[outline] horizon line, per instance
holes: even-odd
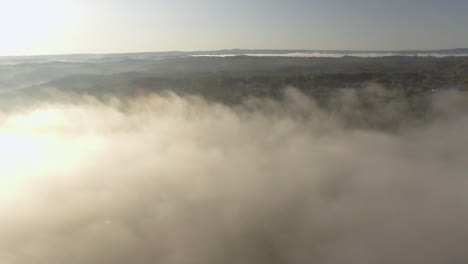
[[[382,53],[391,53],[414,52],[429,52],[433,53],[442,51],[446,51],[467,50],[468,52],[468,47],[466,48],[426,49],[409,49],[389,50],[381,49],[377,50],[367,49],[280,49],[258,48],[228,48],[224,49],[202,50],[180,50],[142,51],[118,52],[102,53],[98,52],[68,53],[35,54],[23,55],[0,55],[0,59],[11,58],[22,58],[35,57],[58,56],[85,56],[108,55],[142,54],[161,53],[159,54],[168,53],[208,53],[212,52],[233,51],[261,51],[284,52],[354,52],[352,53],[366,52],[373,53],[371,52]]]

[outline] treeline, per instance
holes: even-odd
[[[431,57],[399,56],[372,58],[345,57],[341,58],[300,58],[240,56],[236,57],[214,58],[206,57],[176,58],[161,60],[129,60],[89,65],[72,63],[28,65],[27,76],[17,75],[22,79],[32,75],[41,77],[39,83],[20,90],[23,95],[34,95],[41,92],[46,87],[76,93],[84,93],[97,96],[106,95],[122,96],[143,95],[147,93],[171,90],[177,93],[199,94],[208,98],[230,103],[237,103],[250,96],[278,96],[284,87],[293,86],[308,94],[320,98],[332,95],[335,89],[350,88],[360,88],[376,84],[386,89],[410,96],[436,92],[446,89],[468,91],[468,57],[447,57],[441,58]],[[24,65],[8,69],[12,71]]]

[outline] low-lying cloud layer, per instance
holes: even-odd
[[[117,101],[102,103],[86,97],[74,103],[52,103],[32,108],[6,112],[0,115],[0,264],[85,263],[90,264],[167,263],[465,263],[468,259],[466,248],[468,213],[468,164],[468,116],[457,105],[463,105],[462,95],[443,95],[433,105],[441,114],[436,120],[391,134],[368,129],[352,129],[336,115],[321,109],[312,101],[294,90],[289,90],[282,101],[253,99],[242,106],[232,107],[206,102],[202,99],[155,95],[125,103]],[[352,103],[340,101],[349,107],[347,113],[352,113]]]
[[[191,55],[197,57],[228,57],[244,55],[244,56],[263,57],[292,57],[331,58],[341,58],[347,56],[359,57],[366,58],[373,58],[393,56],[408,56],[431,57],[438,57],[438,58],[451,56],[460,57],[468,56],[468,54],[464,53],[451,54],[443,53],[411,53],[409,54],[394,52],[347,52],[349,53],[343,52],[337,53],[329,52],[292,52],[288,53],[256,53],[234,54],[211,54]]]

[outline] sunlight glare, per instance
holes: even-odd
[[[70,120],[61,108],[46,108],[35,110],[31,112],[21,113],[0,117],[0,198],[12,195],[13,192],[20,192],[26,188],[34,187],[38,182],[45,182],[59,178],[64,180],[73,176],[73,172],[78,172],[80,168],[85,168],[87,163],[93,161],[89,159],[92,153],[99,152],[102,148],[103,139],[98,135],[87,133],[76,133],[73,120]]]

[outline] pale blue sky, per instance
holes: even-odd
[[[250,0],[223,1],[217,0],[51,0],[0,0],[0,33],[3,41],[0,45],[0,55],[76,53],[101,53],[179,50],[205,50],[237,48],[292,49],[370,49],[377,50],[432,49],[468,47],[468,0],[454,0],[439,1],[431,0],[288,0]]]

